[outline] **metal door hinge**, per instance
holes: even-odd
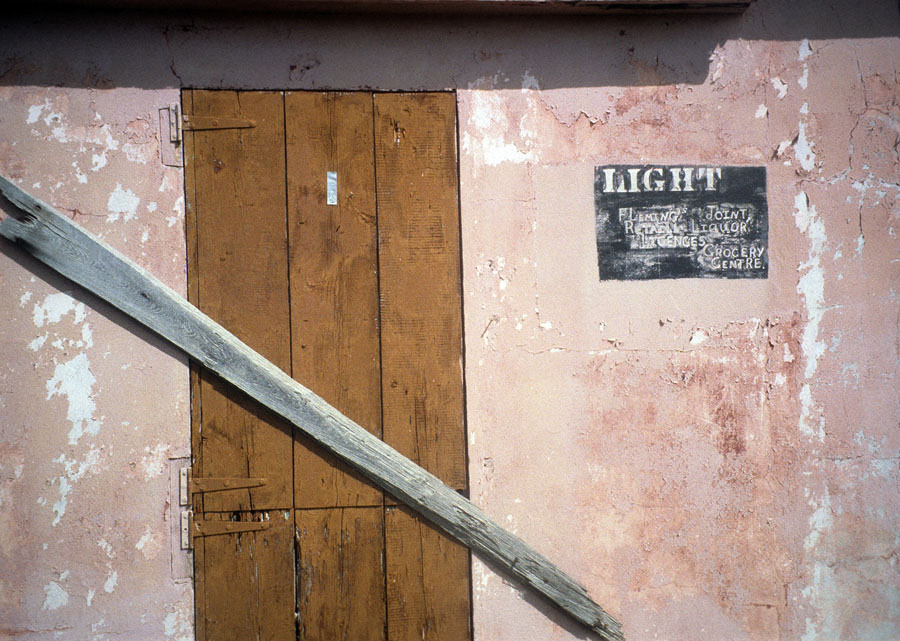
[[[181,167],[183,163],[182,148],[182,136],[180,112],[180,107],[176,102],[158,110],[159,118],[159,128],[160,158],[163,165]]]
[[[184,468],[179,471],[179,501],[182,506],[190,505],[195,494],[251,488],[267,485],[267,478],[210,477],[202,478],[193,478],[189,468]]]
[[[192,510],[183,510],[181,514],[180,530],[181,534],[181,547],[186,550],[194,548],[194,538],[201,537],[262,531],[269,529],[269,522],[249,521],[235,521],[201,520],[196,519]]]
[[[199,536],[208,536],[265,530],[270,526],[266,522],[222,521],[196,519],[192,509],[181,510],[180,521],[181,545],[183,549],[192,549],[194,539]],[[191,505],[195,494],[259,487],[267,484],[267,478],[233,478],[219,477],[193,478],[189,466],[179,470],[179,502],[181,506],[186,507]]]
[[[182,128],[186,131],[220,130],[225,129],[237,129],[252,128],[256,126],[256,122],[254,120],[223,116],[203,116],[184,114]]]

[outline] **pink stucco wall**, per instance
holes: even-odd
[[[492,18],[213,17],[61,14],[13,19],[0,28],[0,170],[183,292],[185,275],[183,173],[159,162],[158,108],[178,101],[180,87],[446,89],[458,90],[469,450],[473,500],[588,586],[594,598],[620,619],[630,640],[889,640],[900,636],[898,318],[900,189],[899,20],[896,2],[785,3],[761,0],[742,17]],[[189,456],[187,364],[175,351],[4,242],[0,261],[0,639],[192,639],[190,559],[177,549],[171,475]],[[768,170],[770,277],[766,280],[598,281],[591,186],[594,165],[643,162],[765,165]],[[580,639],[555,613],[475,562],[474,620],[476,641]]]

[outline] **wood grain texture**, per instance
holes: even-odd
[[[283,370],[290,371],[290,322],[288,302],[288,265],[285,214],[284,129],[282,94],[275,92],[192,91],[191,114],[201,116],[226,116],[252,119],[257,125],[252,128],[185,132],[191,154],[186,161],[192,172],[191,213],[188,220],[195,245],[193,261],[189,266],[197,306]],[[200,373],[201,426],[198,447],[194,450],[198,465],[194,477],[267,477],[267,486],[203,495],[204,512],[239,510],[289,508],[292,504],[292,467],[290,430],[272,430],[265,424],[277,419],[254,402],[250,402],[207,370]]]
[[[458,490],[467,488],[463,387],[455,101],[453,94],[378,94],[374,96],[381,298],[384,440]],[[388,628],[391,641],[461,641],[470,637],[468,553],[455,542],[395,507],[385,508],[385,539],[388,580]]]
[[[380,366],[379,361],[377,254],[372,129],[372,98],[369,92],[341,93],[297,92],[285,95],[293,375],[350,418],[377,436],[381,435]],[[309,440],[297,439],[294,445],[294,499],[296,507],[327,507],[382,504],[382,491]],[[337,173],[337,205],[326,204],[326,174],[330,171]]]
[[[194,540],[197,563],[202,563],[203,582],[197,584],[195,598],[198,611],[204,613],[204,617],[198,622],[197,637],[210,641],[233,641],[237,639],[257,639],[271,641],[288,641],[294,639],[295,633],[293,581],[293,566],[292,525],[290,511],[278,511],[263,513],[242,513],[241,519],[247,521],[268,520],[269,528],[265,531],[198,537]],[[215,514],[210,519],[228,519],[227,515]]]
[[[468,549],[450,539],[407,508],[398,506],[388,506],[385,510],[385,557],[387,578],[388,636],[391,641],[463,641],[471,638],[470,601],[470,565]]]
[[[375,136],[381,293],[383,434],[386,442],[457,490],[467,490],[467,474],[462,359],[462,337],[455,95],[449,93],[375,94]]]
[[[0,177],[0,190],[10,202],[25,211],[19,219],[8,218],[0,222],[0,234],[63,275],[129,315],[309,435],[333,453],[357,468],[373,481],[499,569],[558,606],[577,621],[595,631],[603,640],[623,640],[619,623],[591,600],[586,590],[539,553],[491,520],[486,514],[454,490],[336,410],[125,256],[91,235],[46,204],[30,196],[7,179]]]
[[[309,509],[296,511],[296,532],[298,556],[297,585],[297,610],[299,614],[299,638],[310,641],[327,640],[380,641],[385,638],[385,585],[383,551],[383,509],[379,507]]]

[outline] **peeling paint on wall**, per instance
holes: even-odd
[[[900,192],[896,3],[787,3],[760,0],[742,17],[527,21],[287,19],[277,28],[266,17],[199,18],[189,26],[145,14],[126,27],[114,18],[78,18],[64,24],[10,24],[0,45],[0,170],[184,292],[184,179],[180,169],[160,164],[157,109],[179,101],[178,87],[456,89],[458,102],[471,493],[476,502],[586,584],[594,597],[624,622],[628,639],[892,640],[900,636],[900,591],[896,568],[900,526],[900,418],[898,312]],[[25,639],[193,639],[191,586],[173,538],[172,477],[189,453],[186,363],[146,333],[13,250],[0,249],[0,465],[0,634]],[[770,278],[761,282],[597,282],[591,187],[594,166],[645,162],[767,165],[770,215]],[[521,592],[476,560],[472,563],[475,641],[570,640],[580,635],[548,619]],[[363,61],[347,41],[365,42]]]

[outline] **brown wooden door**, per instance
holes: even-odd
[[[190,300],[304,385],[455,488],[467,492],[463,389],[455,95],[448,93],[387,94],[369,93],[185,91],[183,111],[193,117],[217,117],[230,127],[186,131]],[[302,639],[309,641],[462,641],[470,638],[470,566],[468,553],[353,471],[209,373],[197,367],[192,374],[194,478],[265,479],[264,486],[193,495],[194,518],[203,523],[230,521],[265,523],[267,529],[197,537],[194,542],[197,640]]]

